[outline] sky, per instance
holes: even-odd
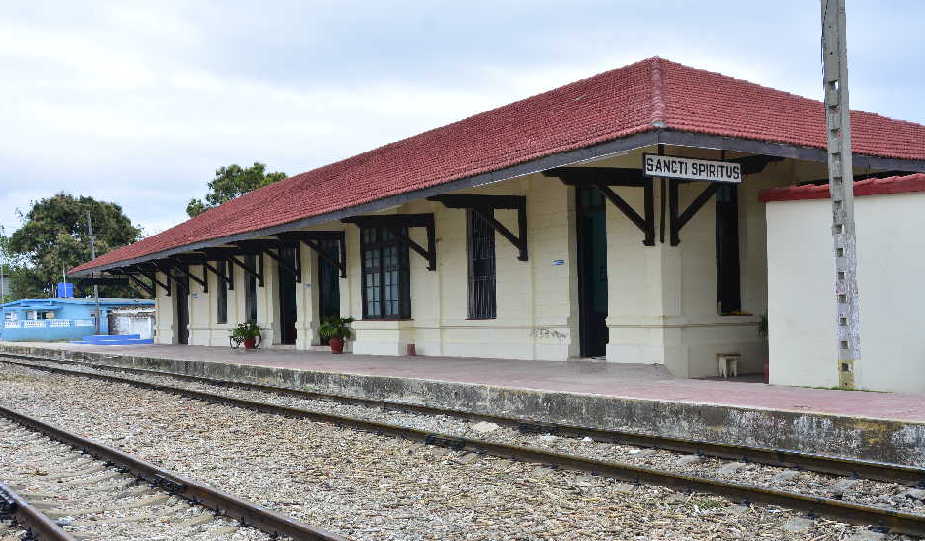
[[[184,220],[187,200],[204,195],[217,167],[261,161],[271,170],[294,175],[537,93],[654,55],[818,99],[821,95],[819,6],[814,0],[738,1],[423,1],[258,1],[58,2],[1,0],[0,7],[0,223],[10,235],[32,202],[62,191],[118,203],[145,234],[156,234]],[[925,33],[914,31],[925,17],[925,2],[918,0],[847,0],[851,107],[925,124]]]

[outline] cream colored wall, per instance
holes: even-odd
[[[438,202],[414,201],[390,212],[434,214],[437,237],[437,271],[427,271],[425,260],[414,252],[410,252],[412,321],[357,321],[357,338],[353,346],[355,353],[405,354],[408,344],[414,344],[417,354],[455,356],[563,360],[577,354],[577,345],[572,339],[577,333],[570,283],[574,272],[569,241],[574,237],[574,212],[569,202],[569,189],[556,180],[538,175],[531,176],[461,192],[481,194],[526,195],[527,201],[529,261],[518,261],[519,251],[502,236],[496,235],[497,318],[492,320],[468,320],[466,211],[459,209],[448,209]],[[353,225],[349,229],[351,316],[361,319],[360,264],[358,229]],[[496,210],[495,218],[517,234],[517,213],[513,210]],[[426,233],[420,228],[413,228],[410,236],[420,244],[426,246]],[[555,259],[565,259],[565,265],[553,266]]]
[[[925,342],[921,338],[921,307],[925,299],[925,291],[919,285],[925,272],[925,264],[919,232],[925,225],[925,193],[857,197],[855,203],[857,234],[861,332],[861,359],[856,364],[855,382],[858,388],[871,390],[917,392],[925,391]],[[831,224],[831,201],[826,199],[767,203],[770,307],[769,312],[770,366],[771,382],[775,384],[832,387],[838,384],[835,334]]]
[[[362,321],[361,264],[358,227],[337,222],[317,225],[314,230],[346,230],[349,277],[340,280],[341,316],[355,318],[356,340],[347,344],[355,353],[402,355],[412,343],[419,355],[561,360],[578,356],[578,306],[574,190],[555,179],[534,174],[456,193],[526,195],[530,261],[520,262],[515,248],[502,236],[496,235],[498,318],[490,321],[467,320],[467,252],[465,211],[424,200],[413,201],[382,213],[434,213],[436,227],[438,271],[427,271],[425,259],[410,251],[412,320],[402,321]],[[715,200],[711,199],[681,232],[681,244],[673,248],[667,241],[651,247],[641,245],[642,233],[612,205],[607,203],[609,307],[610,342],[606,356],[610,362],[664,363],[673,373],[681,377],[716,376],[715,355],[720,352],[740,352],[744,357],[742,372],[758,372],[767,356],[766,342],[756,333],[758,317],[767,310],[767,271],[764,206],[756,200],[760,189],[826,175],[824,165],[787,160],[771,163],[763,173],[749,176],[739,189],[742,308],[752,316],[720,316],[716,309]],[[229,293],[229,324],[215,325],[214,289],[191,300],[191,344],[227,345],[227,333],[244,315],[244,271],[235,269],[236,290]],[[317,343],[317,256],[304,245],[301,250],[303,279],[297,290],[299,314],[297,348],[306,349]],[[276,263],[265,256],[265,286],[258,289],[258,318],[268,344],[279,342]],[[642,150],[586,165],[639,168]],[[694,183],[681,186],[679,207],[682,211],[705,186]],[[642,210],[642,188],[615,188],[633,207]],[[667,153],[717,159],[716,151],[669,148]],[[516,212],[499,209],[495,217],[516,233]],[[414,227],[409,234],[421,245],[427,245],[424,229]],[[661,206],[660,189],[656,189],[656,216]],[[174,318],[160,318],[158,323],[166,325]]]

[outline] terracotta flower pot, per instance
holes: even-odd
[[[245,340],[244,340],[243,344],[245,349],[248,350],[253,350],[257,348],[257,345],[256,338],[249,338]]]
[[[332,353],[339,354],[343,353],[344,345],[344,339],[336,337],[329,338],[328,344]]]

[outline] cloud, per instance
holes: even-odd
[[[62,190],[121,203],[131,218],[153,234],[185,219],[185,202],[203,194],[217,166],[263,161],[272,169],[295,174],[611,68],[656,55],[813,97],[819,95],[818,12],[802,1],[779,2],[773,11],[736,2],[693,3],[672,0],[641,5],[637,2],[500,2],[233,2],[34,2],[14,4],[0,15],[0,125],[0,225],[18,227],[14,209]],[[925,105],[911,98],[922,84],[921,54],[925,37],[909,32],[885,41],[879,28],[891,28],[925,14],[916,1],[887,10],[879,5],[849,5],[849,51],[852,55],[852,102],[855,107],[925,123]]]

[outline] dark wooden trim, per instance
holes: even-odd
[[[314,251],[322,259],[339,269],[341,278],[347,278],[346,249],[346,231],[294,231],[281,233],[276,235],[280,239],[300,242],[304,244]],[[332,258],[323,250],[320,241],[324,240],[337,240],[339,247],[339,260]]]
[[[284,270],[292,274],[295,278],[296,283],[301,283],[301,274],[299,270],[288,265],[283,259],[280,254],[275,254],[270,250],[265,250],[264,253],[272,259],[277,262],[277,265]],[[298,249],[298,243],[288,246],[280,246],[275,249],[280,250],[287,248],[293,248]]]
[[[258,280],[258,285],[262,287],[263,285],[263,277],[262,270],[258,265],[258,269],[252,269],[245,264],[245,263],[238,260],[236,255],[231,255],[228,260],[239,267],[243,270],[248,274],[254,277]],[[261,259],[261,255],[259,254],[242,254],[245,255],[256,255],[258,259]]]
[[[641,244],[652,247],[655,243],[655,218],[653,181],[643,176],[641,169],[598,167],[561,167],[543,172],[545,176],[558,178],[565,185],[590,187],[597,190],[630,220],[645,235]],[[635,209],[618,194],[612,190],[611,186],[636,187],[642,187],[644,191],[644,207],[642,216]]]
[[[202,266],[208,271],[210,271],[220,280],[224,282],[226,287],[229,289],[233,289],[233,285],[231,281],[227,276],[223,276],[216,267],[214,267],[207,261],[203,261]],[[224,261],[224,257],[220,259]],[[207,276],[207,272],[203,274]]]
[[[679,183],[672,179],[669,182],[670,196],[669,194],[671,241],[671,245],[676,247],[680,242],[680,238],[679,234],[681,230],[696,214],[718,190],[719,184],[714,182],[709,183],[706,187],[690,204],[684,211],[678,214],[678,201],[679,197],[678,190]]]
[[[128,278],[151,297],[156,297],[156,292],[155,288],[149,285],[142,281],[133,274],[127,274]]]
[[[826,163],[827,157],[824,149],[781,143],[772,143],[755,140],[670,130],[661,128],[577,149],[554,153],[509,167],[454,180],[426,188],[395,195],[326,213],[248,232],[205,240],[77,272],[75,277],[113,268],[225,244],[235,241],[270,235],[332,221],[359,214],[378,211],[432,195],[442,194],[521,176],[659,144],[712,149],[720,149]],[[925,172],[925,160],[908,160],[873,156],[855,153],[853,159],[856,167],[874,169]]]
[[[184,275],[188,278],[196,282],[202,286],[204,293],[208,293],[208,281],[198,277],[193,274],[189,272],[188,265],[192,263],[186,263],[182,261],[178,261],[173,267]]]
[[[523,261],[528,261],[528,244],[527,237],[528,233],[526,209],[526,197],[517,195],[450,194],[427,197],[428,200],[441,202],[445,207],[453,209],[469,209],[479,214],[495,231],[503,236],[519,251],[518,260]],[[490,211],[500,209],[505,210],[516,210],[518,221],[518,235],[514,235],[508,228],[497,220]]]
[[[422,213],[420,214],[395,214],[385,215],[355,216],[341,219],[343,223],[354,224],[361,228],[368,227],[386,227],[393,228],[397,238],[404,244],[426,259],[428,263],[427,270],[432,271],[437,271],[437,260],[434,213]],[[427,237],[427,250],[422,247],[408,236],[401,233],[398,229],[403,228],[422,227],[426,229]]]

